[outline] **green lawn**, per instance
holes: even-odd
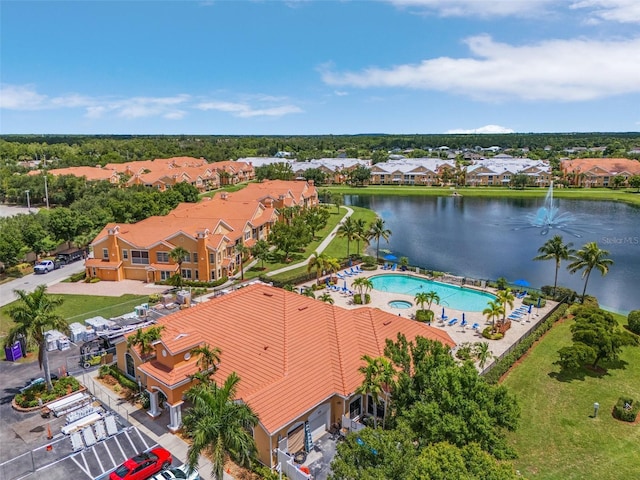
[[[571,376],[559,376],[560,368],[552,363],[558,358],[556,350],[570,343],[570,320],[557,325],[533,348],[528,357],[512,371],[503,383],[518,397],[522,410],[522,417],[518,430],[509,435],[510,442],[517,450],[519,457],[514,463],[525,478],[562,480],[579,479],[592,479],[605,480],[640,478],[640,426],[618,421],[612,417],[611,411],[619,396],[628,395],[640,402],[640,347],[629,347],[625,349],[618,365],[601,364],[608,369],[606,375],[600,376],[586,370]],[[597,417],[592,419],[594,402],[599,402],[600,408]],[[617,316],[621,323],[626,323],[625,317]]]
[[[134,307],[149,300],[147,296],[127,294],[119,297],[81,295],[58,295],[65,300],[57,312],[70,323],[77,322],[82,323],[85,319],[100,315],[106,318],[115,317],[129,312],[133,312]],[[13,303],[0,308],[0,337],[4,337],[12,326],[14,324],[7,313]]]

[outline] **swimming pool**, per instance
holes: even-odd
[[[486,308],[488,301],[496,299],[494,295],[458,286],[446,284],[417,277],[408,275],[390,274],[384,274],[368,277],[372,283],[375,290],[409,295],[413,297],[418,293],[424,291],[424,292],[435,291],[440,298],[439,305],[462,311],[476,311],[480,312]]]

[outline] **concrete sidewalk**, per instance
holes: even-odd
[[[344,207],[347,211],[347,212],[334,228],[324,239],[319,245],[316,249],[316,251],[318,254],[323,252],[331,242],[334,238],[337,232],[346,219],[353,214],[353,209],[345,206]],[[274,271],[268,273],[265,275],[269,277],[288,271],[293,270],[300,267],[308,264],[310,258],[304,259],[304,261],[284,267]]]
[[[178,459],[181,463],[186,463],[187,458],[188,444],[178,436],[170,432],[167,427],[168,420],[168,413],[164,411],[161,416],[155,419],[149,416],[146,411],[135,406],[119,397],[117,394],[97,380],[98,371],[97,369],[89,373],[85,373],[77,378],[82,383],[86,383],[83,379],[84,375],[92,377],[93,382],[90,381],[92,388],[100,389],[99,393],[91,392],[99,398],[109,397],[112,403],[118,405],[118,409],[126,410],[129,423],[137,428],[155,442],[170,451],[174,458]],[[211,462],[203,456],[201,456],[198,466],[199,473],[203,480],[211,479],[215,479]],[[223,480],[235,480],[231,475],[224,473]],[[117,413],[122,414],[116,410]]]

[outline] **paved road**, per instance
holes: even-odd
[[[28,292],[34,291],[37,286],[43,284],[50,286],[60,282],[73,274],[78,273],[84,270],[84,261],[81,260],[64,266],[57,270],[44,274],[30,274],[25,276],[0,285],[0,306],[6,305],[12,302],[17,298],[13,290],[24,290]]]

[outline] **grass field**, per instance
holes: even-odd
[[[144,296],[128,294],[118,297],[79,295],[58,295],[64,299],[63,304],[59,307],[58,312],[61,315],[70,323],[77,322],[82,323],[85,319],[100,315],[106,318],[115,317],[129,312],[133,312],[135,306],[148,300],[148,296]],[[9,316],[8,312],[14,303],[13,303],[0,308],[0,337],[4,337],[12,326],[13,323]]]
[[[517,449],[519,457],[514,463],[526,479],[554,480],[589,479],[607,480],[640,478],[640,425],[617,421],[611,416],[612,409],[619,396],[628,395],[640,402],[640,347],[626,347],[618,364],[601,364],[608,370],[602,376],[586,369],[572,375],[559,375],[560,368],[552,363],[558,359],[557,350],[570,343],[570,319],[555,326],[532,350],[522,363],[515,367],[503,383],[517,396],[522,408],[522,417],[518,431],[509,434],[510,443]],[[593,418],[595,401],[600,405],[597,417]],[[616,316],[622,324],[625,317]]]

